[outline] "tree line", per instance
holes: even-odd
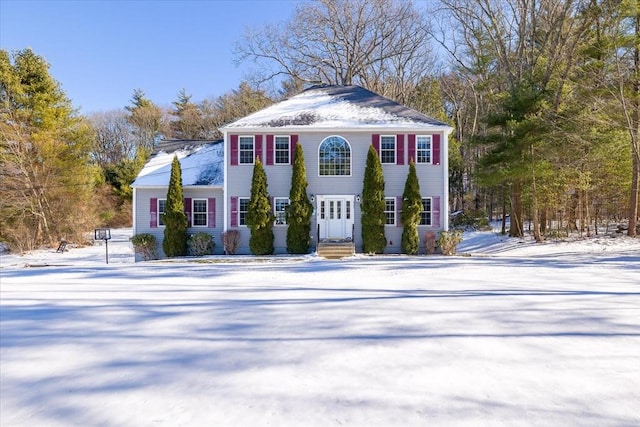
[[[31,50],[0,52],[0,163],[0,238],[23,250],[66,237],[72,239],[95,224],[113,224],[130,222],[130,184],[160,138],[211,139],[220,137],[219,127],[314,84],[358,84],[452,125],[455,130],[449,141],[451,210],[462,211],[470,221],[477,217],[503,218],[503,231],[517,237],[529,232],[537,239],[570,232],[595,233],[598,222],[628,223],[628,235],[636,236],[638,213],[640,97],[640,11],[636,0],[436,0],[428,2],[381,0],[319,0],[300,3],[287,22],[250,28],[235,46],[236,61],[256,64],[251,75],[235,91],[197,103],[182,89],[170,108],[161,108],[138,89],[123,109],[83,117],[76,112],[58,84],[48,73],[48,64]],[[278,90],[260,90],[268,82]]]

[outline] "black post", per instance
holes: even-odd
[[[109,240],[105,239],[105,243],[106,257],[106,264],[108,264],[109,263],[108,258],[108,241]]]

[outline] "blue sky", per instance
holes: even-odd
[[[293,0],[241,0],[161,1],[124,0],[118,1],[0,0],[0,48],[11,51],[30,47],[51,65],[50,73],[59,82],[74,106],[84,114],[121,108],[128,105],[134,89],[141,88],[152,101],[161,106],[169,106],[183,87],[192,95],[192,100],[198,102],[206,98],[218,96],[238,87],[250,65],[239,68],[233,62],[233,47],[241,38],[246,27],[286,21],[293,15],[297,2]]]

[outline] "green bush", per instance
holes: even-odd
[[[154,235],[147,233],[137,234],[131,237],[131,241],[134,248],[136,254],[141,256],[143,260],[154,260],[158,258],[157,249],[158,246],[157,241]]]
[[[187,251],[188,255],[193,256],[199,256],[212,255],[214,250],[215,244],[213,240],[213,236],[207,233],[203,232],[198,233],[189,235],[187,242]]]
[[[437,243],[443,255],[454,255],[456,252],[458,244],[462,242],[462,230],[455,230],[450,232],[444,231],[440,232]]]

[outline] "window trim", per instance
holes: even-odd
[[[239,227],[247,227],[246,218],[246,216],[248,212],[248,206],[250,201],[250,197],[238,197],[238,201],[237,210],[238,219],[237,223]],[[246,204],[245,209],[247,210],[242,210],[243,201],[246,201]],[[244,213],[244,218],[243,216]]]
[[[353,169],[352,163],[353,163],[352,149],[350,144],[348,140],[340,135],[331,135],[324,138],[318,146],[318,151],[317,149],[318,156],[317,171],[318,177],[351,177]],[[322,147],[326,142],[333,138],[338,138],[345,142],[348,152],[349,159],[348,166],[348,174],[320,174],[323,169],[321,166],[321,162],[322,158],[321,154]]]
[[[162,198],[158,198],[157,201],[157,226],[160,227],[164,227],[166,226],[164,222],[164,215],[166,212],[166,203],[167,199],[166,198],[160,199]],[[161,210],[161,202],[164,202],[164,209]]]
[[[385,226],[396,226],[397,221],[396,214],[396,197],[386,197],[384,198],[385,202],[385,208],[384,212],[385,216]],[[389,201],[393,203],[392,209],[390,211],[388,208],[387,202],[390,202]],[[388,222],[389,216],[390,213],[393,219],[393,222],[391,223]]]
[[[256,146],[255,135],[238,135],[238,165],[252,165],[255,163],[256,153]],[[251,162],[244,162],[242,154],[249,152],[248,148],[243,150],[242,145],[242,139],[251,139],[252,148],[251,151]]]
[[[415,164],[426,164],[428,165],[433,164],[433,135],[416,135],[415,150]],[[420,138],[424,138],[428,139],[429,145],[429,149],[419,149]],[[428,161],[419,161],[420,157],[419,153],[423,151],[428,153]]]
[[[379,155],[380,161],[382,165],[391,164],[397,164],[397,135],[380,135],[379,142]],[[387,148],[383,148],[383,140],[386,138],[393,138],[393,148],[391,149]],[[383,153],[388,153],[392,151],[393,153],[393,161],[383,161]]]
[[[420,214],[420,220],[419,225],[421,226],[425,226],[429,227],[433,226],[433,197],[422,197],[422,210]],[[429,210],[425,209],[425,201],[429,199],[429,205],[430,209]],[[428,215],[428,223],[423,223],[423,219],[427,217],[424,215]]]
[[[208,203],[208,199],[204,198],[195,198],[191,200],[191,227],[203,228],[207,228],[209,226],[208,221],[209,214]],[[197,201],[204,202],[205,212],[196,212],[195,207]],[[196,225],[196,215],[200,216],[204,215],[204,225]]]
[[[290,165],[292,161],[291,156],[291,135],[274,135],[273,144],[273,165]],[[278,162],[278,152],[285,152],[285,149],[278,150],[277,146],[278,144],[278,138],[287,138],[287,146],[286,150],[287,158],[287,162]]]
[[[273,213],[276,218],[274,221],[274,225],[277,226],[284,226],[288,225],[287,223],[286,212],[286,208],[291,205],[290,204],[290,199],[287,197],[274,197],[273,200]],[[278,203],[280,201],[284,201],[282,200],[286,201],[285,210],[281,211],[282,212],[277,211]],[[285,216],[284,217],[282,224],[278,222],[278,214],[280,213]]]

